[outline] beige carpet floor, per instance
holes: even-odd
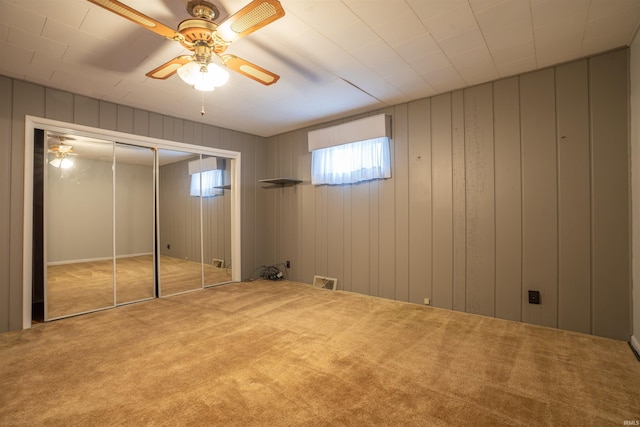
[[[622,425],[626,422],[640,420],[640,365],[625,342],[337,291],[321,290],[295,282],[256,282],[227,285],[37,325],[29,330],[0,334],[0,425],[95,426],[131,425],[278,426],[527,425]]]

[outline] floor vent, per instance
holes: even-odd
[[[321,288],[331,290],[336,290],[337,288],[337,278],[333,278],[315,275],[314,278],[313,282],[313,286],[316,288]]]

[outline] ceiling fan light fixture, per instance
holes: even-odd
[[[69,158],[65,157],[61,158],[60,157],[56,157],[51,161],[49,162],[51,166],[58,168],[64,169],[68,169],[72,167],[73,165],[73,160]]]
[[[178,69],[177,72],[179,76],[184,82],[198,90],[203,91],[210,91],[225,84],[229,78],[229,73],[217,65],[212,63],[206,65],[202,65],[194,61],[191,61]]]

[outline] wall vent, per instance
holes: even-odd
[[[313,287],[331,290],[336,290],[337,288],[337,278],[333,278],[315,275],[314,278],[313,283]]]

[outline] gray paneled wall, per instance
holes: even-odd
[[[422,304],[427,297],[434,306],[628,340],[630,335],[630,296],[628,110],[628,49],[623,50],[373,112],[391,114],[393,126],[392,156],[393,178],[355,185],[314,187],[310,183],[310,155],[306,148],[308,128],[268,138],[267,167],[258,178],[288,176],[304,180],[301,185],[279,189],[258,189],[266,196],[268,263],[292,260],[290,277],[310,284],[314,274],[337,277],[340,289]],[[541,291],[541,305],[528,304],[528,289]]]
[[[256,265],[266,259],[256,231],[264,229],[261,205],[264,195],[256,191],[256,175],[263,175],[266,150],[264,138],[190,121],[102,101],[6,77],[0,75],[0,148],[5,155],[0,156],[0,332],[22,328],[22,306],[23,216],[25,115],[30,115],[157,138],[237,151],[242,153],[242,235],[243,277],[247,277]]]

